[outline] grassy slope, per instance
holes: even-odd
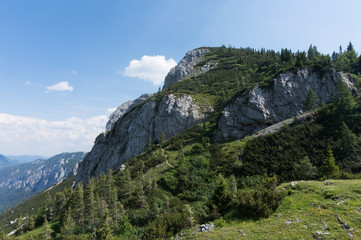
[[[216,227],[213,231],[205,233],[198,232],[194,229],[185,233],[185,239],[286,239],[311,239],[316,236],[320,236],[324,239],[350,239],[347,235],[349,231],[354,237],[354,239],[361,239],[361,180],[330,180],[322,182],[316,181],[299,181],[297,185],[291,188],[290,183],[283,183],[279,188],[285,187],[290,195],[286,196],[277,210],[269,218],[257,220],[239,220],[227,222],[221,227]],[[342,229],[336,215],[349,227],[354,229]],[[318,231],[322,231],[323,235],[318,235]],[[239,230],[243,231],[246,235],[245,237]],[[326,182],[331,184],[325,185]]]

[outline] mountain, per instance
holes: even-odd
[[[361,100],[359,87],[361,82],[361,58],[350,45],[345,52],[335,54],[331,57],[318,52],[316,47],[311,46],[308,52],[293,52],[287,49],[276,52],[272,50],[243,48],[200,48],[188,52],[178,65],[168,73],[163,89],[131,108],[124,106],[121,114],[109,131],[98,136],[91,151],[79,165],[75,189],[65,188],[65,182],[42,194],[43,204],[37,204],[36,211],[28,208],[36,205],[30,200],[8,211],[2,224],[7,224],[5,233],[21,234],[24,230],[29,232],[19,237],[47,237],[53,231],[51,236],[56,239],[96,238],[137,239],[202,238],[202,232],[211,231],[203,237],[223,236],[223,232],[227,238],[238,238],[246,235],[255,238],[285,233],[292,236],[294,230],[305,239],[318,238],[322,235],[360,237],[357,227],[359,195],[357,189],[360,180],[348,181],[332,181],[328,178],[345,179],[361,178]],[[271,233],[262,229],[268,223]],[[6,223],[18,218],[17,224]],[[313,180],[326,180],[313,183],[309,184]],[[25,217],[30,220],[20,222]]]
[[[85,157],[86,153],[80,152],[76,152],[74,153],[63,153],[52,157],[46,160],[39,159],[29,163],[24,163],[16,166],[5,168],[0,170],[0,194],[3,198],[0,198],[0,213],[43,190],[52,186],[53,184],[58,183],[76,174],[78,163]]]
[[[1,154],[0,155],[0,169],[6,167],[10,164],[10,159],[5,156]]]
[[[7,155],[6,157],[12,161],[16,161],[22,163],[27,162],[31,162],[35,160],[42,159],[47,159],[48,157],[41,156],[37,155]]]
[[[79,171],[75,181],[86,183],[89,176],[97,176],[108,169],[117,169],[124,163],[143,152],[149,143],[160,143],[162,135],[168,139],[204,121],[209,121],[209,117],[213,115],[219,106],[219,102],[212,103],[212,99],[217,98],[225,105],[217,111],[221,113],[216,125],[213,135],[216,141],[223,140],[240,139],[281,121],[302,114],[308,92],[312,89],[318,97],[317,104],[330,102],[334,97],[338,81],[344,82],[355,95],[357,79],[350,74],[339,71],[329,69],[320,74],[309,68],[287,71],[269,80],[267,85],[261,83],[249,84],[247,92],[237,92],[236,88],[243,89],[242,82],[232,86],[232,90],[225,86],[221,97],[217,96],[219,89],[212,90],[205,88],[205,93],[199,92],[199,86],[187,86],[187,81],[199,85],[203,79],[203,86],[208,86],[210,81],[214,81],[212,75],[207,76],[207,72],[223,77],[225,71],[221,57],[212,58],[217,50],[209,48],[200,48],[188,52],[178,65],[171,69],[165,79],[163,91],[132,108],[127,109],[119,118],[110,131],[97,137],[93,149],[79,166]],[[228,103],[224,95],[226,91],[230,92],[236,90],[233,96],[229,96]],[[233,70],[228,70],[229,74],[233,75],[232,71],[238,67],[236,63]],[[186,89],[177,89],[177,85],[186,86]],[[240,69],[238,71],[238,78],[243,79]]]

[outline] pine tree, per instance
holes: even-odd
[[[32,215],[30,215],[27,220],[27,229],[29,230],[33,230],[35,227],[35,223],[34,216]]]
[[[160,210],[157,202],[155,200],[151,206],[151,213],[153,218],[156,219],[158,218],[160,214]]]
[[[295,162],[293,166],[296,178],[300,180],[306,180],[313,179],[316,177],[317,173],[317,168],[314,166],[312,164],[308,156],[303,157],[299,163]]]
[[[42,239],[44,240],[48,240],[52,239],[51,232],[52,234],[52,231],[49,224],[46,216],[44,214],[44,225],[43,223],[44,228],[42,234]]]
[[[77,186],[75,190],[72,194],[71,198],[69,202],[69,206],[70,206],[72,210],[72,214],[73,218],[78,226],[80,227],[83,232],[84,228],[84,208],[85,210],[84,201],[84,192],[82,183],[80,182]]]
[[[189,204],[185,204],[184,206],[183,213],[185,217],[186,221],[187,222],[189,227],[193,227],[195,224],[194,214]]]
[[[230,192],[234,197],[237,193],[237,182],[235,176],[232,174],[229,179],[229,184]]]
[[[53,220],[54,214],[53,208],[54,204],[54,202],[49,192],[47,192],[45,200],[45,205],[44,203],[45,208],[45,212],[48,219],[49,220]]]
[[[108,209],[106,209],[104,218],[101,224],[101,226],[97,231],[96,233],[97,239],[110,239],[112,236],[112,231],[109,224],[110,220],[109,213]]]
[[[335,105],[336,109],[335,108],[336,117],[338,120],[342,120],[347,113],[348,113],[354,108],[355,104],[355,100],[351,94],[351,93],[346,83],[342,81],[341,77],[338,78],[337,87],[337,93],[335,101]]]
[[[313,88],[310,88],[308,94],[307,93],[305,104],[303,109],[304,111],[308,111],[312,110],[316,108],[317,101],[317,97],[312,89]]]
[[[70,239],[72,234],[73,234],[76,226],[76,224],[73,218],[72,217],[72,211],[71,207],[68,207],[68,210],[66,211],[65,212],[63,220],[63,222],[62,226],[60,230],[60,234],[62,239]]]
[[[129,198],[132,197],[133,189],[131,176],[128,168],[126,168],[123,172],[121,179],[121,189],[123,190],[122,194],[125,198]]]
[[[218,185],[215,190],[213,195],[212,199],[218,206],[223,207],[229,203],[230,199],[230,190],[228,185],[224,178],[223,178],[222,174],[219,174],[218,177]]]
[[[5,240],[6,236],[3,230],[1,230],[0,233],[0,240]]]
[[[339,168],[336,164],[336,163],[332,150],[329,148],[327,157],[326,158],[323,162],[322,169],[323,174],[327,177],[325,178],[328,179],[330,175],[335,174],[339,172]]]
[[[137,194],[137,204],[141,207],[139,208],[144,208],[149,209],[149,205],[146,199],[145,194],[143,189],[143,185],[141,181],[138,183]]]
[[[17,234],[19,234],[19,235],[23,233],[23,218],[22,214],[18,217],[18,221],[17,219],[16,224]]]
[[[346,122],[342,122],[341,127],[339,131],[340,141],[341,141],[339,154],[342,156],[346,157],[347,156],[355,156],[356,152],[358,152],[358,138],[348,127],[345,123]]]
[[[85,223],[90,230],[91,232],[95,233],[96,227],[95,221],[96,215],[96,209],[95,192],[94,194],[95,188],[95,182],[94,178],[89,179],[89,180],[84,192],[84,205],[86,210],[85,213]]]

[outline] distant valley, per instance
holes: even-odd
[[[46,160],[40,159],[31,162],[18,164],[18,165],[0,169],[0,197],[0,213],[32,196],[41,191],[72,176],[76,173],[78,163],[83,159],[86,153],[82,152],[76,152],[74,153],[63,153],[52,157]],[[11,160],[8,158],[2,155],[0,159],[2,166],[7,165],[7,166],[11,165]],[[30,159],[24,156],[21,160]]]

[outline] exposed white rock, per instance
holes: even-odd
[[[78,172],[76,179],[77,184],[80,181],[86,183],[89,176],[96,176],[110,168],[113,169],[119,169],[122,164],[145,150],[150,138],[154,142],[159,142],[163,133],[165,134],[166,138],[170,138],[199,123],[206,116],[202,112],[199,106],[191,96],[187,95],[176,96],[171,94],[166,96],[158,102],[154,99],[150,100],[144,104],[134,108],[121,118],[108,134],[100,134],[97,138],[91,152],[87,156],[79,165]]]
[[[202,56],[210,50],[206,48],[200,48],[187,52],[185,56],[176,66],[171,69],[165,78],[163,89],[164,89],[173,84],[181,80],[190,74],[199,74],[204,73],[210,70],[216,66],[218,64],[215,62],[209,62],[207,63],[198,70],[197,71],[194,67],[202,60]]]
[[[119,119],[127,112],[143,101],[147,99],[154,94],[142,94],[140,97],[132,101],[128,101],[122,104],[111,114],[107,123],[106,126],[105,132],[109,132],[116,122]]]
[[[321,78],[315,73],[308,69],[300,70],[296,73],[289,72],[279,75],[274,81],[273,88],[263,88],[256,86],[249,92],[248,96],[236,98],[234,102],[225,107],[222,115],[219,120],[215,134],[217,140],[232,139],[239,139],[286,119],[294,117],[302,113],[308,92],[311,88],[316,95],[318,104],[330,102],[335,95],[337,82],[339,78],[346,83],[353,93],[356,93],[355,85],[357,80],[350,75],[334,71],[329,71]]]

